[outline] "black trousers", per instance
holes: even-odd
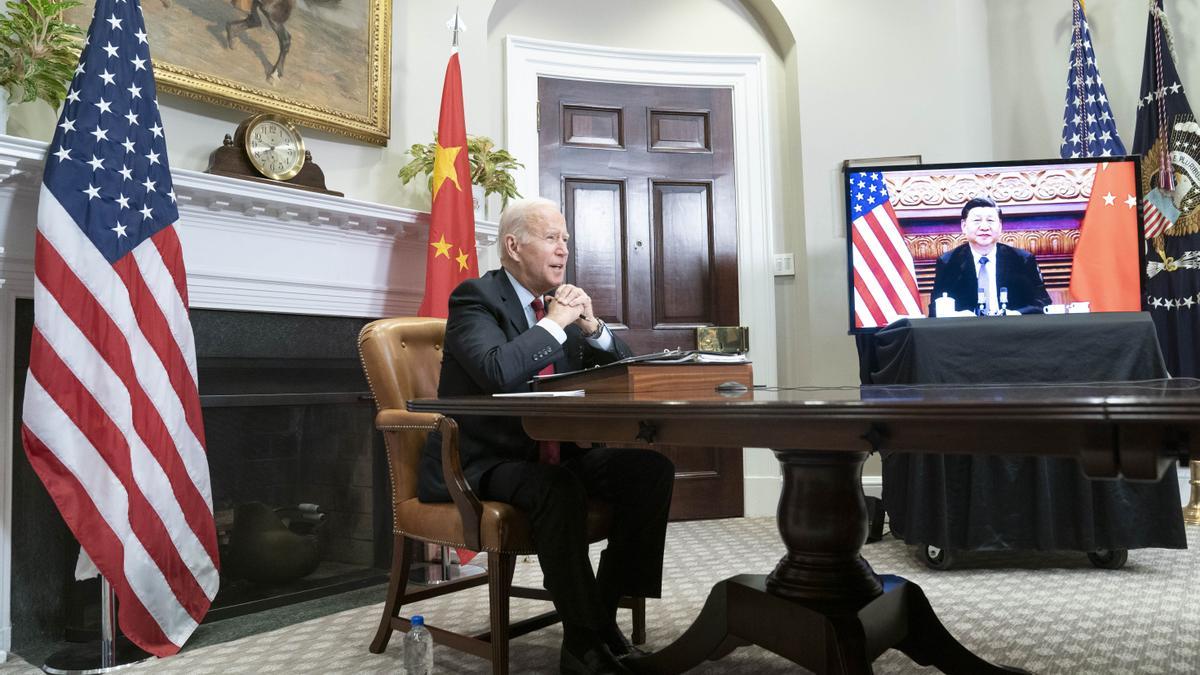
[[[533,540],[546,587],[564,624],[598,630],[612,623],[620,596],[660,598],[666,527],[673,484],[674,466],[666,457],[652,450],[597,447],[565,455],[561,464],[554,465],[522,461],[501,463],[488,471],[481,481],[480,498],[510,503],[524,511],[530,519]],[[612,505],[612,524],[598,570],[594,575],[588,555],[586,524],[587,502],[590,497]]]

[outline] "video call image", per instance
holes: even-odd
[[[847,168],[844,173],[847,209],[851,333],[876,329],[903,318],[984,314],[1009,316],[1067,312],[1138,311],[1142,305],[1141,232],[1137,162],[1124,157],[1115,161],[1053,162],[995,165],[962,165]]]

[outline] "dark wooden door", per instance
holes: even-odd
[[[662,87],[539,78],[540,194],[561,204],[573,242],[567,278],[590,293],[595,311],[638,353],[674,348],[695,348],[697,326],[738,325],[737,243],[731,92],[723,88]],[[741,448],[686,448],[659,447],[678,467],[672,518],[687,519],[739,516],[743,514],[743,478]]]

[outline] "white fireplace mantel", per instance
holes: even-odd
[[[425,212],[185,170],[173,170],[172,176],[179,207],[178,225],[188,274],[189,298],[191,307],[279,313],[363,317],[390,316],[416,312],[423,290],[429,215]],[[16,299],[32,297],[37,204],[47,143],[0,134],[0,663],[11,645],[12,531],[11,483],[13,448],[14,317]],[[476,249],[482,270],[494,265],[497,224],[479,221],[476,226]]]

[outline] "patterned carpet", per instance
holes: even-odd
[[[943,621],[961,642],[987,659],[1045,675],[1095,673],[1200,673],[1200,527],[1190,526],[1188,533],[1192,548],[1186,551],[1142,550],[1131,552],[1127,567],[1118,571],[1095,570],[1082,553],[968,553],[954,570],[935,572],[922,567],[905,544],[889,537],[863,550],[877,572],[901,575],[920,584]],[[197,675],[243,673],[400,673],[399,633],[382,656],[366,651],[383,605],[376,604],[225,642],[187,649],[169,660],[143,664],[124,671]],[[662,646],[678,636],[695,618],[712,584],[738,572],[769,572],[783,550],[773,519],[757,518],[671,524],[663,600],[648,602],[648,640],[651,647]],[[413,605],[404,614],[424,614],[434,625],[486,629],[487,590],[480,588]],[[561,632],[557,626],[522,637],[511,645],[513,673],[555,673]],[[756,647],[748,647],[693,671],[699,673],[795,673],[799,668]],[[485,661],[440,647],[434,649],[437,673],[489,673]],[[889,651],[873,664],[879,675],[936,672],[916,666],[899,652]],[[535,560],[519,562],[515,582],[526,585],[537,584],[540,576]],[[512,615],[517,618],[543,611],[544,603],[514,600]],[[0,675],[38,672],[17,658],[0,666]],[[215,627],[201,626],[194,642],[203,642],[203,633]],[[624,627],[628,630],[628,612],[623,612]]]

